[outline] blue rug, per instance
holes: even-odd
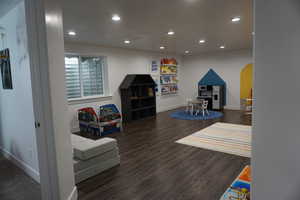
[[[215,111],[209,111],[209,115],[202,116],[202,113],[196,116],[197,115],[192,115],[184,110],[178,110],[180,111],[176,111],[170,114],[170,117],[177,119],[186,120],[205,120],[219,118],[223,116],[223,113]]]

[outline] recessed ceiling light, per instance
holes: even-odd
[[[221,44],[220,49],[225,49],[225,47],[226,46],[222,45]]]
[[[233,22],[238,22],[242,19],[239,17],[235,17],[230,20]]]
[[[174,35],[176,33],[174,31],[170,30],[168,33],[168,35]]]
[[[119,15],[115,14],[112,16],[112,20],[115,21],[120,21],[121,19]]]
[[[160,49],[162,49],[162,50],[166,48],[163,46],[161,46]]]
[[[76,34],[76,32],[74,31],[70,31],[69,30],[68,35],[73,36],[77,35]]]
[[[202,39],[198,41],[200,42],[198,43],[202,44],[206,42],[204,39]]]
[[[186,50],[188,51],[185,51],[186,54],[190,53],[190,51]]]
[[[132,43],[128,40],[125,40],[124,42],[125,44],[129,44]]]

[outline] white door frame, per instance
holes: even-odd
[[[39,164],[40,180],[42,195],[43,200],[59,199],[58,195],[59,193],[59,188],[53,186],[58,184],[55,149],[53,134],[53,127],[51,110],[50,106],[49,85],[49,79],[47,73],[47,68],[48,66],[46,44],[40,42],[44,40],[46,42],[44,27],[45,25],[42,19],[38,17],[42,15],[43,11],[40,9],[42,1],[30,0],[25,0],[25,8],[27,28],[28,38],[28,44],[30,64],[31,77],[33,101],[33,105],[36,124],[36,132],[38,155]]]
[[[61,198],[61,185],[59,177],[59,171],[57,163],[57,153],[55,141],[53,117],[52,113],[51,104],[49,72],[49,66],[47,42],[46,23],[45,11],[47,0],[25,0],[25,8],[27,28],[28,38],[28,44],[31,76],[33,100],[33,104],[35,119],[36,133],[39,165],[40,180],[42,196],[43,200],[65,200]],[[68,199],[77,199],[77,191],[75,186],[74,189],[71,193]]]

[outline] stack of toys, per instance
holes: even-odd
[[[122,118],[120,113],[116,105],[112,104],[108,104],[99,107],[99,113],[98,115],[92,107],[83,108],[78,111],[78,118],[79,122],[80,132],[85,133],[90,133],[97,136],[104,136],[108,134],[116,132],[120,132],[122,128]]]
[[[223,195],[220,200],[250,200],[250,193],[251,175],[251,170],[250,166],[246,166],[237,178],[232,184],[226,191]]]

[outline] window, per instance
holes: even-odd
[[[81,56],[65,55],[65,74],[66,80],[67,96],[69,100],[72,99],[82,98],[89,97],[102,96],[105,94],[104,79],[105,79],[104,70],[106,62],[105,61],[105,57],[97,57]]]

